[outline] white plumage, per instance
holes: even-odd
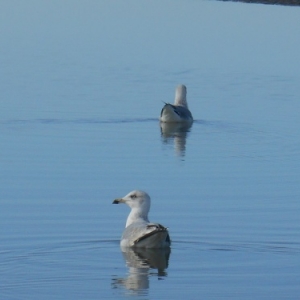
[[[145,192],[137,190],[134,190],[122,198],[114,199],[113,204],[125,203],[132,209],[128,217],[126,222],[126,226],[121,239],[121,247],[132,247],[155,248],[169,247],[171,243],[168,231],[165,227],[157,223],[150,223],[148,217],[151,201],[149,195]]]
[[[192,122],[193,120],[192,114],[188,108],[187,100],[186,99],[187,91],[186,86],[181,84],[177,86],[175,94],[175,98],[174,105],[169,103],[165,104],[161,111],[160,120],[162,122]]]

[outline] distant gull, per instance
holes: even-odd
[[[186,86],[181,84],[177,86],[175,94],[175,98],[174,105],[172,104],[166,103],[162,109],[161,111],[160,120],[162,122],[192,122],[193,120],[192,114],[188,108],[188,106],[186,98],[187,91]]]
[[[134,190],[129,193],[125,197],[116,199],[113,202],[113,204],[125,203],[131,208],[131,212],[128,216],[125,228],[120,243],[122,247],[130,247],[153,248],[158,248],[169,247],[171,243],[168,231],[165,227],[160,224],[156,223],[150,223],[148,217],[151,201],[149,196],[146,192],[138,190]]]

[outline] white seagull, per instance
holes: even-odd
[[[188,106],[186,98],[187,91],[186,86],[181,84],[177,86],[175,94],[175,98],[174,105],[172,104],[166,103],[162,109],[161,111],[160,120],[161,122],[165,122],[169,123],[174,122],[192,122],[193,120],[192,114],[188,108]]]
[[[148,213],[150,209],[151,200],[149,196],[146,192],[138,190],[134,190],[129,193],[125,197],[116,199],[113,202],[113,204],[125,203],[132,209],[127,219],[125,229],[122,236],[120,243],[121,247],[130,247],[153,248],[161,248],[170,246],[171,242],[169,234],[168,229],[160,224],[156,223],[150,223],[148,217]]]

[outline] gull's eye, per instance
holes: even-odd
[[[135,199],[137,197],[136,194],[132,194],[134,195],[131,195],[131,199]]]

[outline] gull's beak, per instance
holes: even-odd
[[[121,198],[119,198],[115,199],[112,203],[113,204],[117,204],[126,202]]]

